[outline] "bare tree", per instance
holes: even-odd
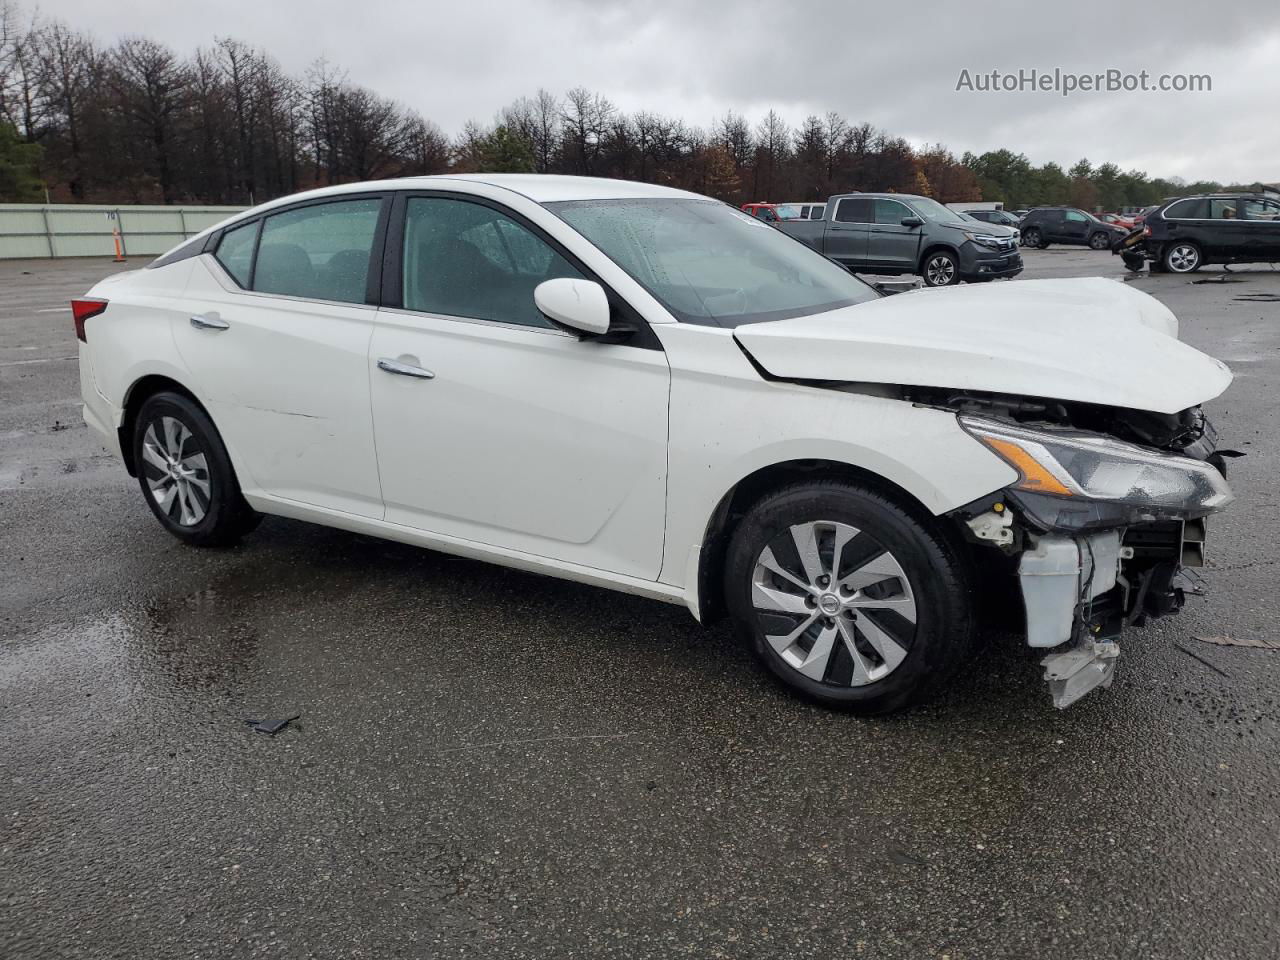
[[[825,163],[826,191],[831,192],[834,188],[838,169],[848,154],[852,132],[848,123],[839,113],[832,111],[825,115],[825,140],[826,150]]]
[[[409,175],[427,175],[445,172],[448,168],[450,157],[450,151],[447,138],[436,124],[414,113],[406,121],[404,144],[404,155],[405,173]]]
[[[779,185],[779,169],[785,162],[788,157],[790,146],[790,134],[784,120],[771,108],[757,127],[756,168],[760,172],[755,185],[771,199],[776,199],[775,192]]]
[[[63,132],[61,140],[67,155],[65,161],[67,184],[74,200],[85,199],[85,160],[84,129],[86,112],[93,109],[99,80],[99,59],[91,39],[86,35],[73,31],[61,21],[52,21],[27,37],[27,46],[36,64],[39,88],[48,112]]]
[[[175,186],[175,156],[179,148],[180,120],[189,100],[188,70],[167,47],[143,37],[128,37],[121,41],[111,54],[112,72],[111,84],[130,132],[147,145],[144,168],[156,178],[163,203],[175,203],[178,198]]]
[[[562,117],[565,127],[563,139],[569,162],[583,175],[591,175],[597,166],[603,147],[602,143],[608,128],[616,112],[614,105],[600,94],[594,94],[579,86],[568,92]]]

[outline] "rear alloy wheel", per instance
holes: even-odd
[[[230,545],[256,526],[261,517],[245,503],[222,440],[205,412],[189,398],[178,393],[166,392],[153,395],[143,403],[134,425],[134,462],[140,486],[154,515],[169,532],[182,541],[201,546]]]
[[[1168,271],[1175,273],[1187,273],[1197,270],[1201,265],[1201,252],[1195,244],[1187,242],[1172,243],[1166,248],[1163,258],[1163,264]]]
[[[951,285],[959,282],[958,264],[954,255],[946,251],[936,251],[926,256],[923,278],[926,286],[935,287]]]
[[[162,416],[147,425],[142,444],[144,478],[161,513],[171,521],[187,528],[197,526],[209,511],[211,489],[207,455],[189,429],[179,420],[170,416]]]
[[[1037,228],[1032,227],[1027,229],[1022,232],[1022,244],[1031,248],[1041,248],[1043,245],[1041,231]]]
[[[1090,249],[1099,250],[1107,249],[1110,245],[1110,240],[1108,234],[1102,231],[1097,231],[1090,236],[1089,241]]]
[[[954,549],[889,501],[876,494],[842,483],[794,486],[763,500],[742,520],[731,544],[726,571],[726,594],[732,612],[752,640],[756,655],[786,684],[813,699],[867,713],[888,712],[925,698],[949,677],[968,649],[971,617],[965,577]]]

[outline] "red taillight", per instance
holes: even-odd
[[[1144,226],[1143,233],[1144,237],[1150,237],[1152,234],[1152,229],[1148,226]]]
[[[86,342],[85,327],[85,321],[89,318],[103,313],[108,305],[108,300],[97,298],[83,298],[71,301],[76,336],[81,342]]]

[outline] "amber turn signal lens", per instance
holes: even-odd
[[[1034,492],[1064,496],[1073,496],[1072,491],[1068,488],[1025,450],[1012,441],[988,436],[981,439],[1021,473],[1021,479],[1015,486],[1019,489]]]

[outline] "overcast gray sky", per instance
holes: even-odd
[[[664,111],[705,127],[730,108],[756,119],[772,106],[795,125],[807,114],[838,110],[854,122],[869,121],[917,144],[942,141],[958,153],[1008,146],[1037,161],[1109,160],[1156,175],[1271,182],[1279,180],[1280,5],[1273,0],[1147,4],[1104,2],[865,3],[833,0],[702,0],[698,2],[595,0],[218,0],[209,4],[182,0],[45,0],[40,9],[108,42],[129,33],[149,35],[186,54],[220,36],[232,35],[270,51],[288,71],[299,73],[321,55],[347,71],[350,79],[412,106],[453,135],[468,118],[488,123],[499,107],[542,86],[558,94],[578,84],[603,93],[624,109]],[[1111,68],[1153,74],[1209,74],[1213,90],[1199,93],[984,93],[955,91],[961,70],[1017,72],[1020,68],[1090,73]]]

